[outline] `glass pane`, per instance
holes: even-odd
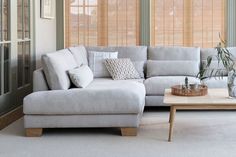
[[[22,8],[22,4],[23,0],[17,0],[17,13],[18,11],[17,17],[18,15],[17,20],[17,25],[18,35],[18,39],[23,39],[23,17]]]
[[[96,7],[97,3],[97,0],[85,0],[85,5],[95,5]]]
[[[10,44],[5,44],[4,47],[4,93],[10,92],[9,91],[9,86],[10,88],[9,84],[10,82],[9,78],[10,80],[9,74],[10,76]]]
[[[9,18],[9,3],[10,5],[9,0],[4,0],[4,2],[3,6],[4,4],[3,9],[3,28],[4,36],[4,40],[9,40],[9,20],[8,22]]]
[[[25,69],[24,70],[25,75],[24,73],[25,77],[24,75],[25,80],[25,84],[31,83],[30,82],[30,42],[25,42],[25,46],[24,53],[25,51],[24,58],[25,63],[24,66]]]
[[[3,32],[2,27],[2,15],[3,17],[2,12],[2,8],[3,10],[2,4],[2,0],[0,0],[0,40],[1,42],[3,38],[2,35],[2,30]]]
[[[30,38],[30,0],[24,0],[24,25],[25,29],[24,27],[25,31],[24,29],[25,33],[25,38]]]
[[[23,44],[24,43],[20,42],[18,44],[18,72],[17,70],[18,76],[17,74],[18,82],[18,87],[24,86],[23,85]]]

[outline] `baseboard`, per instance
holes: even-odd
[[[23,116],[23,108],[24,107],[20,106],[15,109],[5,114],[0,117],[0,130],[1,130],[6,127],[10,124],[17,120]]]

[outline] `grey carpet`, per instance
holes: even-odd
[[[118,129],[49,129],[45,131],[42,137],[38,138],[28,138],[24,137],[23,119],[17,121],[1,131],[0,132],[0,157],[83,157],[236,157],[236,111],[221,111],[187,112],[177,112],[174,133],[173,142],[167,142],[168,132],[168,112],[149,112],[144,112],[144,116],[137,137],[121,137]]]

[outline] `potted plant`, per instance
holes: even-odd
[[[234,65],[235,65],[234,61],[233,56],[226,47],[226,42],[220,38],[221,40],[215,49],[216,49],[217,53],[218,54],[214,55],[208,56],[206,63],[206,65],[201,67],[200,71],[197,76],[201,81],[203,84],[206,79],[213,77],[221,79],[223,79],[223,76],[225,76],[225,74],[228,74],[228,80],[227,85],[228,83],[228,88],[229,96],[235,98],[236,98],[236,70]],[[218,67],[216,68],[211,66],[213,58],[216,58],[217,64],[218,62]],[[219,68],[222,67],[224,68]]]

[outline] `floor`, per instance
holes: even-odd
[[[45,131],[42,137],[38,138],[28,138],[24,137],[23,118],[17,121],[1,131],[0,132],[0,157],[67,157],[153,157],[236,157],[236,111],[199,111],[195,112],[191,111],[177,111],[173,142],[167,142],[168,132],[168,111],[145,111],[137,137],[121,137],[120,134],[119,129],[50,129]]]

